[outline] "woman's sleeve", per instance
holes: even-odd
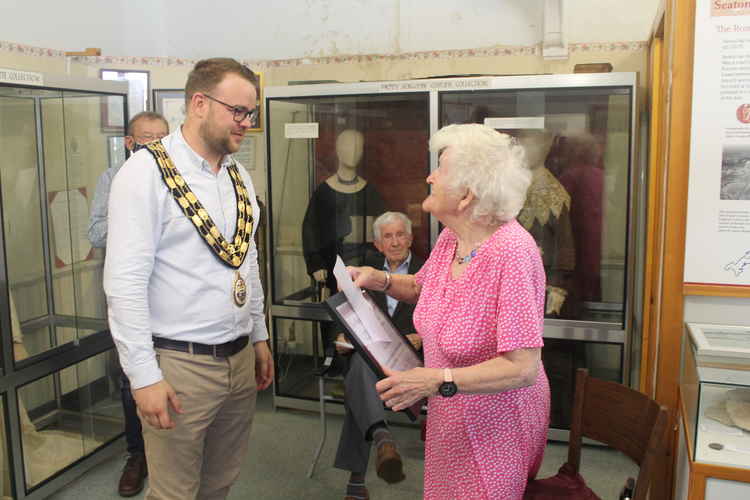
[[[534,244],[533,248],[528,246],[514,246],[503,251],[498,271],[498,302],[497,347],[498,353],[528,348],[543,347],[543,332],[545,285],[545,274],[538,249]]]

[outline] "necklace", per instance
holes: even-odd
[[[226,265],[236,270],[232,286],[232,294],[236,305],[241,308],[247,300],[247,286],[239,270],[248,252],[250,240],[253,230],[254,219],[248,193],[236,164],[232,163],[227,168],[234,188],[237,201],[237,223],[234,237],[229,241],[224,238],[208,213],[177,170],[161,141],[155,141],[145,146],[155,159],[162,175],[163,180],[185,215],[193,224],[200,235],[219,259]]]
[[[354,178],[350,180],[346,180],[341,177],[337,171],[336,175],[338,182],[342,184],[343,185],[353,185],[359,182],[359,178],[357,174],[355,174]]]
[[[470,253],[463,257],[460,257],[456,252],[455,259],[459,265],[465,264],[469,262],[476,256],[477,252],[477,248],[473,248]]]

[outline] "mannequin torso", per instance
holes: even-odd
[[[325,180],[314,192],[309,203],[303,224],[303,240],[304,254],[309,273],[318,283],[325,283],[328,288],[336,289],[331,274],[336,255],[341,255],[347,265],[362,265],[368,243],[373,241],[372,225],[375,218],[383,212],[383,202],[376,190],[362,177],[358,175],[357,169],[363,154],[364,138],[361,132],[350,128],[340,133],[336,141],[336,152],[338,160],[336,173]]]

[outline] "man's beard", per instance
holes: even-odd
[[[201,136],[208,147],[215,152],[223,156],[229,154],[236,152],[236,150],[231,142],[229,135],[222,137],[215,133],[215,129],[206,121],[201,124],[199,129]]]

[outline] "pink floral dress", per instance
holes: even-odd
[[[530,234],[514,220],[501,226],[479,249],[460,277],[453,279],[450,270],[457,243],[456,234],[446,228],[441,234],[428,260],[415,277],[422,288],[414,316],[414,323],[423,340],[425,366],[435,368],[471,366],[496,357],[501,353],[542,346],[545,276],[538,248]],[[541,465],[549,420],[550,396],[547,378],[540,361],[536,383],[528,387],[492,394],[465,394],[459,393],[451,398],[430,397],[428,405],[424,484],[424,498],[430,500],[488,499],[509,500],[521,499],[528,479],[533,478]]]

